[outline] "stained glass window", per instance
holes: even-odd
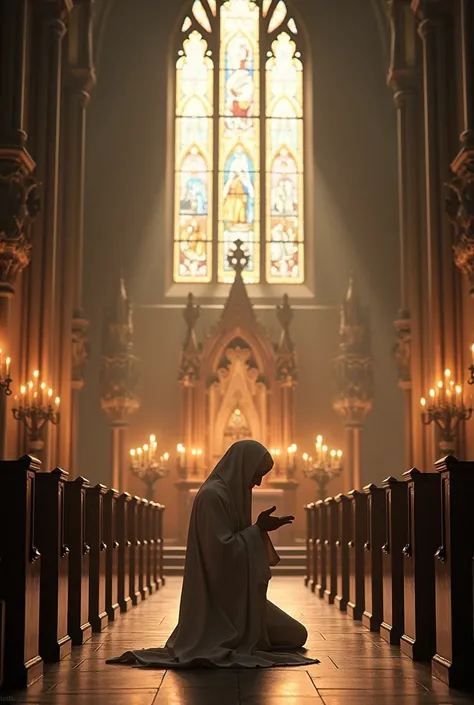
[[[280,0],[192,0],[191,15],[186,15],[182,28],[185,37],[176,63],[176,160],[174,278],[175,282],[231,282],[235,275],[228,263],[228,255],[236,240],[242,240],[250,258],[242,277],[248,283],[257,283],[264,278],[267,282],[298,283],[304,281],[303,65],[291,34],[297,33],[295,19],[289,18],[286,2]],[[212,54],[213,34],[219,37],[218,53]]]

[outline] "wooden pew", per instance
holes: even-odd
[[[151,582],[155,591],[160,589],[160,577],[159,573],[160,565],[160,530],[159,532],[160,515],[159,504],[155,502],[150,502],[150,534],[152,537],[152,549],[150,553],[151,559]]]
[[[312,585],[314,584],[314,576],[313,571],[314,561],[313,557],[314,543],[314,510],[315,504],[311,503],[304,507],[306,519],[306,572],[304,582],[305,586]]]
[[[158,504],[158,525],[159,547],[159,573],[160,585],[163,586],[165,585],[166,581],[164,573],[164,518],[165,506],[159,503]]]
[[[404,596],[405,600],[404,633],[401,638],[400,647],[402,652],[416,660],[430,660],[436,652],[435,564],[434,556],[440,542],[441,530],[441,481],[438,473],[422,473],[415,468],[403,474],[408,486],[408,513],[407,542],[403,549],[404,561]]]
[[[148,548],[148,543],[146,529],[146,513],[148,509],[148,500],[143,498],[139,500],[137,508],[138,516],[138,534],[140,542],[139,563],[139,588],[141,595],[143,601],[149,596],[148,580],[147,578],[148,572],[149,555]]]
[[[157,590],[153,575],[153,568],[155,548],[155,540],[153,534],[153,520],[154,502],[148,501],[144,508],[144,517],[145,533],[148,546],[146,568],[146,583],[150,595]]]
[[[117,524],[117,508],[116,503],[119,492],[114,489],[109,489],[106,493],[103,499],[103,524],[104,540],[107,545],[106,564],[106,585],[105,606],[109,621],[115,621],[118,617],[120,613],[120,608],[118,600],[118,569],[119,547]]]
[[[141,544],[138,533],[139,529],[138,522],[138,509],[141,499],[137,496],[133,496],[130,502],[129,509],[129,534],[131,543],[130,552],[130,593],[133,605],[138,605],[142,598],[139,586],[139,574],[140,562]]]
[[[463,687],[472,685],[474,656],[473,613],[474,512],[471,505],[474,494],[474,462],[460,462],[451,455],[436,462],[435,467],[441,477],[441,542],[436,552],[435,565],[436,634],[436,653],[432,660],[432,672],[435,677],[452,687]]]
[[[104,540],[103,525],[103,500],[108,488],[101,484],[86,489],[86,531],[87,541],[90,546],[90,570],[89,593],[89,620],[94,632],[100,632],[108,625],[108,616],[106,610],[106,579],[107,545]]]
[[[335,605],[342,611],[346,610],[349,594],[349,584],[348,545],[350,538],[350,501],[348,497],[342,494],[335,496],[337,524],[336,533],[337,537],[335,542],[336,554],[337,593],[335,597]]]
[[[131,585],[131,546],[129,526],[130,522],[130,509],[131,495],[128,493],[121,493],[117,499],[117,503],[116,507],[117,513],[117,539],[119,544],[118,553],[118,600],[121,612],[126,612],[131,608],[132,604],[130,589]]]
[[[0,580],[0,598],[5,604],[4,644],[4,686],[11,688],[25,688],[43,676],[43,661],[39,653],[40,578],[41,568],[40,553],[36,546],[34,529],[35,481],[36,472],[41,470],[41,463],[36,459],[26,455],[15,461],[0,461],[0,563],[1,567]]]
[[[66,543],[65,516],[65,484],[69,474],[59,468],[47,473],[38,473],[36,477],[35,498],[35,530],[36,542],[41,555],[40,612],[40,654],[45,662],[57,662],[70,653],[72,644],[68,631],[68,607],[69,561],[70,550]]]
[[[385,542],[382,547],[383,595],[383,621],[380,627],[380,634],[389,644],[398,645],[404,630],[404,606],[403,549],[406,543],[408,516],[407,483],[389,476],[383,483],[386,494],[386,525]]]
[[[78,477],[74,481],[65,483],[65,534],[66,542],[70,550],[69,561],[68,608],[68,632],[71,637],[73,645],[82,645],[92,636],[92,629],[89,619],[89,589],[90,567],[90,547],[86,539],[86,492],[90,485],[88,480],[83,477]]]
[[[327,525],[326,518],[326,505],[323,500],[319,500],[315,505],[315,529],[314,533],[315,537],[315,549],[313,554],[314,562],[313,568],[314,580],[314,591],[320,598],[324,597],[327,579],[326,556],[326,550],[325,545]]]
[[[0,600],[0,688],[1,690],[4,680],[4,669],[5,647],[5,604],[4,600]]]
[[[349,563],[349,599],[347,605],[347,613],[355,620],[361,620],[365,605],[364,544],[366,540],[367,520],[367,495],[363,494],[356,490],[352,490],[349,494],[350,506],[350,538],[348,543]]]
[[[337,593],[337,566],[336,551],[337,529],[337,507],[334,498],[330,497],[324,500],[326,507],[326,537],[324,541],[326,569],[326,587],[324,591],[324,599],[329,604],[333,604]]]
[[[365,590],[364,611],[362,617],[362,624],[371,631],[379,631],[383,616],[383,591],[382,568],[382,546],[385,541],[385,512],[386,500],[384,488],[379,488],[372,483],[363,488],[367,499],[367,524],[364,547],[364,572]]]

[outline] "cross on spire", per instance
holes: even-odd
[[[231,268],[235,271],[237,275],[241,275],[242,271],[246,268],[250,260],[250,255],[248,251],[243,249],[244,242],[238,239],[234,243],[234,248],[230,250],[227,256],[227,260]]]

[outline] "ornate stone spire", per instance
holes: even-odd
[[[185,386],[189,386],[199,379],[201,359],[201,347],[198,342],[195,329],[200,316],[200,307],[195,303],[193,294],[189,293],[186,307],[183,314],[187,327],[187,333],[181,356],[179,377],[179,381]]]
[[[112,301],[105,314],[103,332],[101,370],[100,378],[102,407],[107,414],[112,425],[126,425],[128,421],[128,415],[139,407],[139,400],[136,393],[139,377],[139,361],[133,353],[133,337],[132,306],[127,294],[123,277],[119,278]]]
[[[295,385],[297,376],[297,366],[295,349],[290,334],[290,326],[293,319],[293,313],[289,301],[289,297],[286,293],[283,298],[283,304],[277,306],[277,317],[281,327],[281,333],[279,342],[276,347],[277,359],[277,378],[280,383]]]

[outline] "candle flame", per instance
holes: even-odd
[[[302,455],[304,461],[307,461],[308,459],[308,454],[306,453],[304,453],[303,456]]]
[[[429,396],[431,397],[435,397],[435,391],[434,389],[430,389],[429,392]]]
[[[55,405],[58,406],[60,405],[60,398],[59,396],[55,398]]]
[[[152,435],[150,435],[149,439],[151,443],[154,443],[156,441],[156,437],[153,433]]]
[[[450,369],[446,369],[444,373],[445,377],[447,378],[451,377],[451,371]]]
[[[134,457],[136,453],[135,449],[131,449],[130,451],[130,455],[133,457]]]
[[[165,453],[163,456],[164,460],[167,461],[168,461],[169,457],[169,453]]]
[[[455,389],[456,393],[459,394],[462,392],[462,387],[459,385],[457,385]]]
[[[424,407],[426,406],[426,400],[423,396],[420,401],[421,406]]]
[[[33,375],[36,379],[39,377],[39,372],[38,370],[34,370]]]

